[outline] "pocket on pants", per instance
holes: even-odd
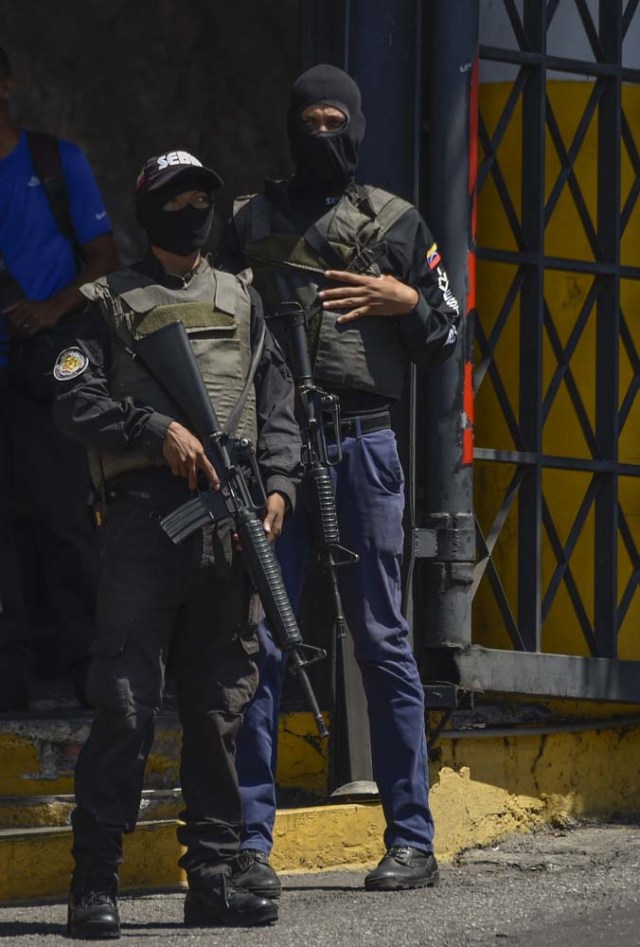
[[[252,656],[256,655],[260,649],[258,637],[258,628],[264,616],[264,611],[258,594],[251,587],[248,597],[247,618],[243,628],[240,630],[239,639],[242,647],[247,655]],[[251,586],[249,577],[247,575],[247,586]]]
[[[96,634],[90,649],[92,654],[112,657],[119,654],[124,650],[138,604],[140,583],[145,582],[144,577],[137,578],[137,569],[145,555],[149,555],[150,545],[160,533],[157,521],[150,518],[149,510],[141,506],[129,503],[114,502],[109,510],[100,566],[97,598],[96,623]]]

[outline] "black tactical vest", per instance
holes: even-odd
[[[371,249],[381,244],[386,233],[412,206],[402,199],[376,188],[367,187],[350,190],[316,222],[312,230],[303,235],[287,210],[285,185],[271,184],[277,188],[278,200],[260,194],[239,198],[234,204],[234,222],[247,262],[253,272],[253,285],[261,295],[266,315],[272,317],[280,311],[284,302],[298,301],[307,312],[309,319],[308,331],[315,382],[333,389],[359,390],[397,399],[401,392],[407,355],[400,338],[398,318],[363,317],[341,326],[336,321],[340,313],[321,310],[317,293],[330,285],[323,275],[324,270],[338,268],[336,254],[346,270],[364,249]],[[270,318],[269,327],[287,353],[286,322],[283,318]],[[380,267],[374,262],[363,271],[370,275],[380,275]],[[322,242],[330,245],[332,260],[322,257]]]
[[[251,358],[251,306],[247,286],[241,279],[212,269],[204,260],[186,288],[169,289],[154,282],[152,278],[130,269],[119,271],[82,287],[81,291],[89,299],[97,303],[111,331],[109,385],[112,398],[117,402],[127,398],[189,426],[175,403],[139,360],[132,357],[132,348],[136,341],[172,322],[181,321],[185,327],[218,418],[223,425],[237,403],[250,370]],[[162,465],[162,461],[150,459],[140,446],[125,452],[90,452],[91,473],[96,484],[130,470]],[[255,391],[251,385],[237,427],[237,434],[256,440]]]

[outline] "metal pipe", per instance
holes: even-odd
[[[498,738],[528,736],[544,736],[559,733],[587,732],[592,731],[615,729],[626,727],[640,727],[640,715],[632,715],[627,717],[617,718],[603,718],[586,721],[581,721],[534,726],[518,725],[469,729],[457,729],[443,730],[438,736],[439,740],[445,739],[489,738],[493,737]]]
[[[429,0],[425,15],[425,79],[429,93],[429,139],[426,184],[427,219],[442,252],[450,284],[463,314],[457,351],[444,365],[426,374],[423,387],[425,456],[423,461],[424,501],[420,525],[441,530],[474,530],[472,479],[473,443],[473,392],[472,375],[473,321],[475,306],[475,202],[477,159],[477,95],[478,0]],[[447,649],[464,647],[471,642],[471,597],[473,561],[428,560],[417,569],[422,591],[416,624],[420,626],[426,651],[424,672],[439,675],[434,662]]]

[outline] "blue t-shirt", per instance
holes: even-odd
[[[17,145],[11,153],[0,160],[0,253],[9,272],[20,285],[26,297],[38,301],[46,300],[72,282],[77,273],[72,244],[59,230],[45,192],[35,172],[24,130]],[[76,238],[80,245],[85,245],[100,236],[111,232],[111,226],[90,166],[81,149],[69,142],[59,140],[60,158],[68,195],[69,209]],[[5,319],[0,315],[0,364],[2,364],[2,342],[6,335]]]

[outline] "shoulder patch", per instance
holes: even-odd
[[[72,347],[64,350],[60,353],[54,366],[53,373],[55,379],[59,381],[64,381],[72,379],[83,373],[87,368],[89,364],[89,360],[82,350],[76,347]]]

